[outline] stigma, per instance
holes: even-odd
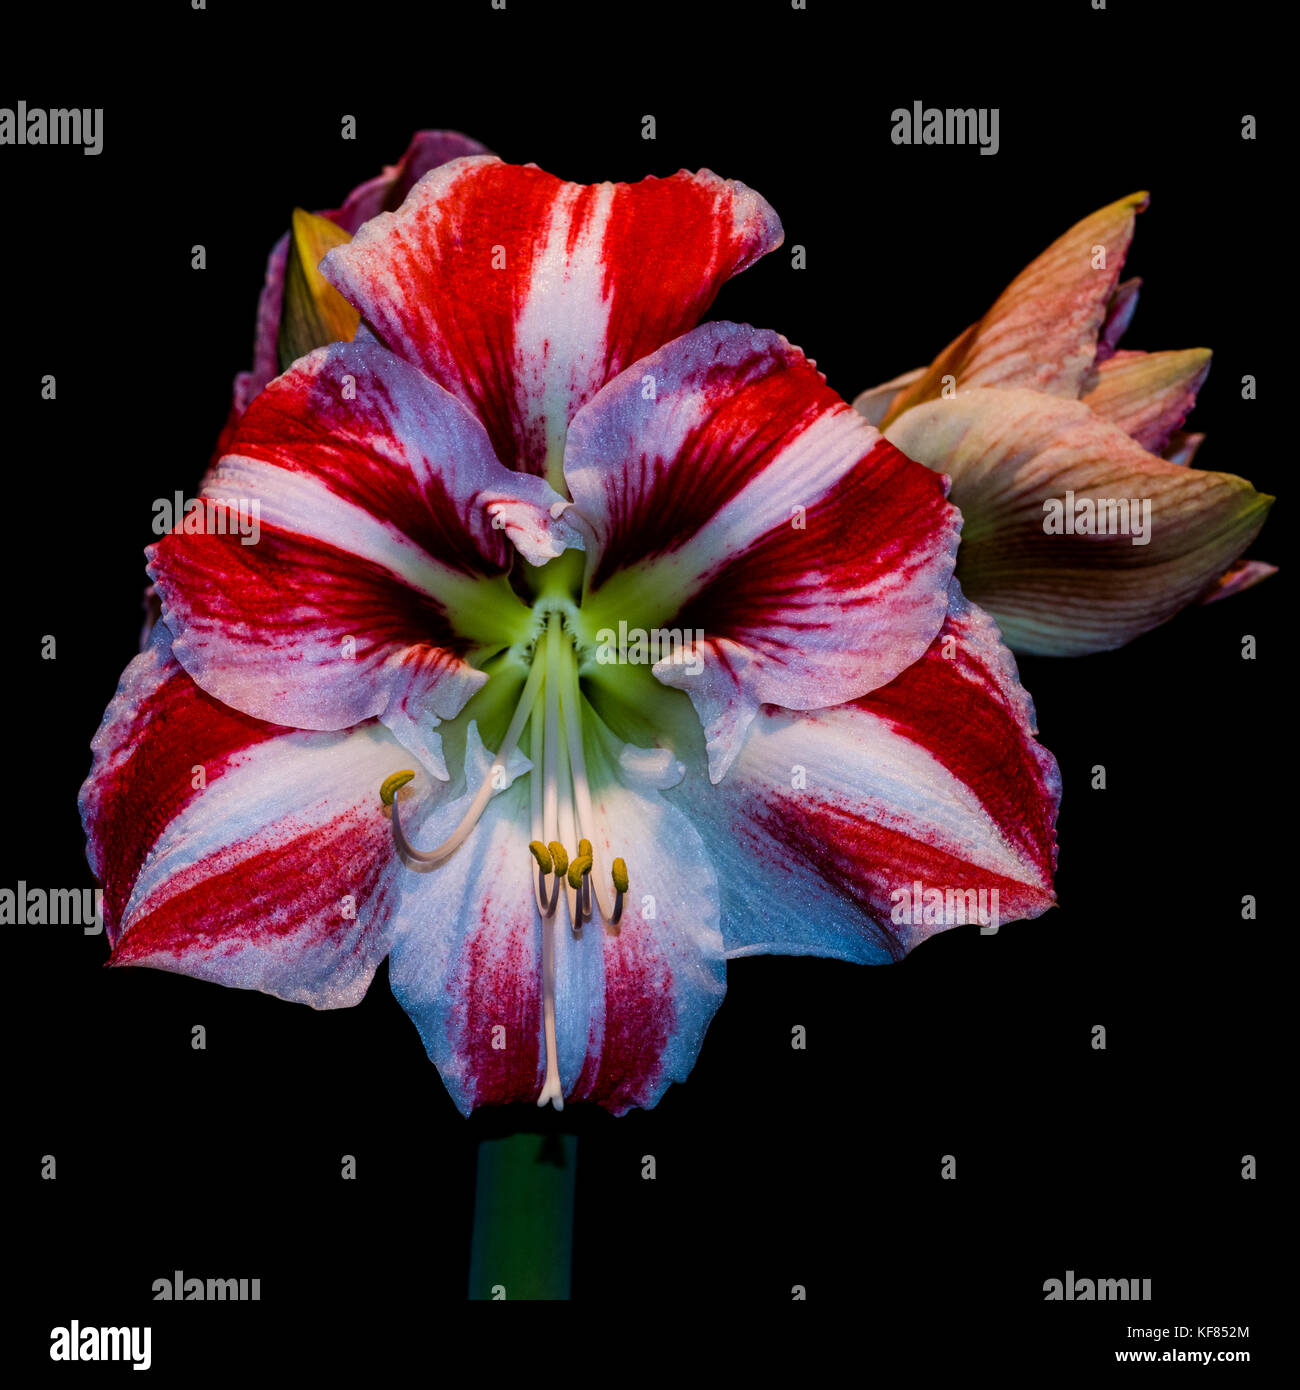
[[[545,617],[520,698],[488,771],[456,828],[440,845],[425,851],[412,846],[403,831],[397,793],[416,776],[412,769],[392,773],[380,786],[380,802],[391,811],[391,829],[397,853],[408,866],[425,872],[446,862],[463,846],[497,788],[505,786],[505,771],[527,725],[529,732],[530,823],[525,851],[531,855],[532,888],[541,930],[543,1024],[546,1068],[538,1105],[564,1108],[556,1039],[555,935],[562,896],[573,938],[581,940],[585,926],[598,920],[606,933],[617,934],[630,881],[625,860],[616,856],[607,866],[594,841],[605,842],[595,821],[584,753],[581,697],[574,644],[564,629],[562,613],[552,610]]]

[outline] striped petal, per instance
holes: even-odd
[[[682,774],[669,751],[620,748],[603,730],[585,738],[596,821],[616,832],[597,846],[603,856],[626,855],[634,883],[617,933],[590,922],[574,935],[562,899],[554,930],[557,1050],[565,1100],[594,1102],[619,1115],[634,1106],[652,1107],[672,1081],[685,1080],[725,988],[716,881],[697,833],[658,793]],[[495,794],[465,846],[430,874],[406,872],[390,962],[391,988],[414,1022],[458,1109],[538,1099],[545,1073],[542,976],[542,925],[534,903],[528,777]],[[468,733],[463,794],[442,803],[424,800],[416,788],[399,793],[404,829],[417,844],[439,843],[453,830],[492,762],[472,724]],[[517,754],[511,778],[531,765]],[[575,841],[571,826],[560,839]]]
[[[889,428],[888,437],[911,456],[952,477],[952,497],[965,516],[958,574],[968,595],[991,612],[1014,650],[1069,656],[1117,647],[1163,622],[1198,597],[1235,561],[1258,533],[1272,500],[1238,477],[1177,466],[1146,452],[1119,427],[1096,416],[1086,404],[1026,390],[976,390],[914,408]]]
[[[720,927],[718,879],[698,830],[662,793],[681,779],[684,769],[667,749],[643,749],[621,744],[598,725],[586,742],[598,834],[597,855],[625,857],[629,874],[629,894],[617,931],[586,927],[580,940],[560,932],[557,954],[557,1006],[561,1076],[567,1100],[595,1102],[616,1114],[655,1105],[670,1083],[688,1079],[708,1026],[725,993],[725,957]]]
[[[990,617],[964,599],[955,582],[943,629],[925,655],[887,686],[848,705],[803,715],[764,707],[725,782],[700,792],[701,777],[670,793],[699,828],[716,866],[723,896],[722,929],[728,957],[760,953],[813,954],[866,963],[895,961],[935,931],[977,919],[982,903],[987,926],[1040,915],[1054,903],[1055,823],[1061,788],[1055,759],[1035,741],[1034,709]],[[937,889],[946,911],[925,911]]]
[[[1120,350],[1098,366],[1094,385],[1082,398],[1097,415],[1118,425],[1146,450],[1161,455],[1192,407],[1209,371],[1211,355],[1208,349],[1148,353]]]
[[[629,184],[578,185],[564,182],[538,169],[482,157],[455,161],[421,179],[399,210],[369,221],[349,245],[332,251],[320,268],[382,340],[466,403],[486,425],[500,459],[511,467],[547,476],[558,487],[565,429],[575,412],[614,374],[697,323],[725,280],[780,243],[782,229],[770,206],[747,188],[704,171]]]
[[[688,692],[707,733],[712,778],[722,777],[760,702],[804,710],[844,702],[887,682],[925,651],[942,621],[960,524],[940,481],[899,453],[829,388],[813,364],[777,334],[719,322],[703,326],[638,363],[604,389],[574,420],[569,436],[564,475],[577,509],[590,525],[588,583],[581,614],[589,640],[630,627],[687,634],[687,661],[661,660],[653,668],[660,681]]]
[[[260,722],[221,705],[195,685],[172,655],[167,628],[158,624],[148,648],[130,663],[91,746],[95,757],[79,799],[91,868],[104,885],[105,918],[114,965],[146,965],[330,1009],[358,1003],[387,947],[387,933],[395,902],[392,845],[375,789],[403,752],[382,726],[372,723],[340,733],[304,733]]]
[[[1132,235],[1136,214],[1147,206],[1148,194],[1138,193],[1113,203],[1075,225],[1018,275],[984,316],[943,351],[923,376],[896,396],[883,423],[887,426],[912,407],[941,396],[945,377],[954,378],[957,389],[984,387],[1025,387],[1059,396],[1078,398],[1098,353],[1098,334],[1107,323],[1115,330],[1112,299]]]
[[[425,874],[402,866],[402,901],[393,932],[389,977],[393,992],[416,1027],[457,1108],[465,1115],[478,1106],[537,1099],[543,1077],[540,921],[534,904],[528,838],[528,781],[526,777],[494,795],[465,845],[442,865]],[[414,844],[439,844],[457,827],[491,763],[474,724],[470,724],[465,762],[468,777],[454,797],[439,799],[440,786],[423,779],[398,793],[403,827]],[[530,764],[517,754],[507,770],[512,780]]]
[[[398,164],[385,167],[381,174],[355,188],[340,208],[320,211],[315,215],[331,220],[351,236],[368,219],[400,205],[414,183],[427,172],[453,159],[486,153],[480,143],[454,132],[418,131]],[[253,367],[235,378],[233,412],[236,418],[244,412],[253,398],[278,374],[277,341],[291,238],[287,232],[276,244],[269,257],[257,311]]]
[[[459,402],[400,359],[373,343],[334,344],[303,359],[259,396],[244,418],[231,450],[203,486],[202,497],[260,515],[260,536],[173,530],[150,549],[149,573],[159,592],[178,658],[204,690],[249,715],[305,729],[341,729],[377,715],[391,725],[436,775],[444,775],[435,733],[417,734],[456,714],[485,678],[466,658],[513,641],[527,630],[528,614],[504,578],[515,550],[541,564],[578,538],[548,510],[559,498],[541,479],[514,474],[497,463],[482,427]]]

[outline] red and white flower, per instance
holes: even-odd
[[[819,953],[865,963],[896,960],[941,923],[893,921],[894,892],[915,883],[999,891],[1004,918],[1037,916],[1051,905],[1059,779],[997,630],[952,581],[959,522],[942,478],[910,460],[828,388],[813,364],[777,334],[722,322],[696,327],[723,281],[781,242],[776,214],[749,188],[703,173],[586,188],[485,156],[444,164],[322,261],[321,272],[359,312],[362,333],[306,355],[254,397],[202,494],[213,501],[257,500],[261,539],[176,529],[149,550],[164,617],[106,714],[81,800],[92,866],[103,881],[113,963],[156,965],[329,1008],[356,1002],[381,959],[459,1108],[518,1099],[647,1107],[688,1072],[724,989],[726,958],[758,952]],[[652,666],[609,647],[610,632],[672,633]]]

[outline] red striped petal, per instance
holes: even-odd
[[[382,340],[470,406],[483,421],[504,464],[559,480],[565,428],[576,411],[619,370],[697,323],[726,279],[781,242],[780,225],[770,207],[742,184],[725,181],[706,171],[626,184],[578,185],[564,182],[533,166],[514,166],[486,157],[454,161],[420,180],[398,212],[377,217],[322,262],[321,272],[350,300]]]
[[[544,1069],[541,990],[541,927],[533,897],[532,859],[528,852],[529,786],[527,776],[493,796],[464,847],[430,874],[401,869],[402,903],[394,928],[389,977],[394,994],[415,1025],[455,1104],[465,1115],[478,1106],[535,1101],[541,1089]],[[452,798],[444,786],[421,778],[399,794],[402,825],[414,844],[439,844],[456,828],[492,762],[473,723],[469,726],[464,781]]]
[[[105,919],[115,965],[148,965],[325,1008],[357,1003],[387,949],[387,926],[395,905],[392,845],[375,790],[404,754],[389,734],[375,723],[338,734],[306,734],[253,720],[220,704],[198,688],[171,655],[168,630],[159,624],[148,649],[130,663],[93,743],[94,761],[80,799],[91,867],[105,886]]]
[[[729,956],[766,952],[828,955],[870,964],[898,959],[932,932],[961,922],[899,913],[903,889],[971,891],[1004,922],[1037,916],[1052,905],[1060,781],[1054,758],[1035,741],[1034,710],[991,618],[964,599],[955,583],[943,629],[925,655],[892,683],[849,705],[802,715],[767,707],[761,711],[728,777],[715,789],[683,784],[682,796],[714,859],[723,891],[723,933]]]
[[[527,629],[528,615],[503,578],[517,549],[536,564],[558,554],[574,534],[549,513],[558,496],[540,479],[514,474],[497,463],[482,427],[461,404],[410,366],[373,343],[334,344],[301,360],[253,402],[227,455],[202,488],[202,497],[239,504],[250,535],[171,532],[150,549],[150,574],[159,590],[178,659],[205,690],[247,714],[301,728],[341,729],[378,715],[414,741],[416,729],[455,715],[485,678],[465,660],[472,651],[513,642]],[[409,744],[441,776],[436,734],[423,746]],[[253,503],[257,503],[260,534],[251,540]]]
[[[925,651],[943,619],[960,524],[942,479],[906,458],[828,387],[815,366],[777,334],[719,322],[703,326],[640,362],[609,385],[575,420],[569,434],[564,475],[578,510],[591,525],[590,588],[581,613],[589,641],[627,627],[687,633],[692,661],[658,661],[655,676],[689,694],[707,731],[712,777],[721,778],[760,702],[804,710],[842,703],[889,681]]]

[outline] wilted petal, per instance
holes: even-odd
[[[560,499],[541,479],[514,474],[497,463],[483,429],[461,404],[406,363],[372,343],[336,344],[303,359],[256,398],[226,456],[202,488],[202,497],[258,506],[261,535],[170,533],[150,549],[150,568],[181,663],[208,692],[248,714],[301,728],[344,728],[376,715],[391,723],[437,775],[442,775],[435,734],[423,748],[411,743],[415,726],[453,717],[486,678],[466,658],[525,636],[529,617],[504,578],[516,548],[535,564],[557,555],[574,536],[548,509]]]
[[[1100,416],[1121,427],[1143,448],[1160,455],[1191,409],[1210,368],[1211,354],[1206,348],[1152,353],[1119,351],[1098,366],[1095,385],[1082,398]]]
[[[91,868],[104,884],[105,918],[114,965],[147,965],[326,1008],[358,1003],[387,947],[387,926],[395,904],[391,842],[375,789],[405,753],[381,726],[371,723],[340,733],[304,733],[257,721],[227,708],[198,688],[171,655],[168,630],[158,623],[148,648],[131,662],[92,745],[95,760],[79,797]]]
[[[1175,431],[1167,443],[1163,451],[1163,457],[1169,462],[1179,466],[1189,466],[1205,439],[1205,433]]]
[[[1142,282],[1141,277],[1134,277],[1117,285],[1107,305],[1104,321],[1099,332],[1095,365],[1099,365],[1113,356],[1123,335],[1128,329],[1137,306]]]
[[[893,403],[885,420],[890,423],[916,404],[940,397],[946,375],[955,378],[957,389],[984,387],[1024,387],[1059,396],[1078,398],[1097,354],[1098,339],[1132,237],[1135,215],[1147,206],[1148,195],[1140,192],[1113,203],[1075,225],[1018,275],[982,319],[949,345],[917,382],[903,390]]]
[[[359,325],[359,315],[320,275],[317,266],[328,250],[347,241],[350,235],[329,220],[294,208],[277,349],[280,369],[285,371],[295,360],[333,341],[351,341]]]
[[[704,171],[629,184],[576,185],[564,182],[533,166],[513,166],[487,157],[454,161],[420,180],[398,212],[373,218],[349,245],[329,253],[321,271],[359,311],[381,339],[470,406],[486,426],[503,463],[559,481],[565,430],[574,413],[614,374],[698,322],[724,281],[781,242],[780,223],[767,203],[743,185]]]
[[[965,600],[955,582],[944,627],[925,655],[887,686],[849,705],[798,715],[768,707],[761,710],[729,775],[715,788],[696,778],[670,793],[699,828],[718,869],[723,897],[722,931],[729,957],[758,953],[815,954],[874,964],[898,959],[925,937],[958,921],[895,920],[896,894],[921,882],[925,889],[972,891],[1004,922],[1038,916],[1054,903],[1055,828],[1061,785],[1055,759],[1035,741],[1034,710],[991,618]]]
[[[381,213],[395,210],[401,205],[414,185],[428,172],[456,159],[489,154],[487,148],[478,141],[457,132],[433,130],[416,132],[401,159],[394,165],[385,166],[381,174],[358,186],[347,197],[341,207],[321,213],[352,235],[367,221]]]
[[[564,476],[576,506],[595,530],[582,617],[589,640],[628,626],[686,633],[690,660],[657,662],[654,675],[689,694],[708,736],[711,776],[721,778],[760,702],[802,709],[841,703],[888,681],[925,651],[943,619],[959,526],[939,480],[901,455],[826,385],[816,367],[778,335],[732,324],[706,324],[633,366],[580,412],[570,429]]]
[[[1253,561],[1238,561],[1216,580],[1214,584],[1200,599],[1201,604],[1208,604],[1242,593],[1276,573],[1278,567],[1265,562]]]
[[[965,516],[957,573],[968,596],[994,614],[1008,643],[1017,651],[1069,655],[1117,647],[1161,623],[1192,601],[1239,556],[1259,531],[1271,501],[1238,476],[1181,468],[1144,451],[1121,428],[1097,417],[1086,404],[1026,390],[978,390],[915,408],[893,424],[887,436],[908,454],[952,476],[952,497]],[[1066,516],[1085,515],[1089,506],[1101,516],[1108,533],[1056,533]]]

